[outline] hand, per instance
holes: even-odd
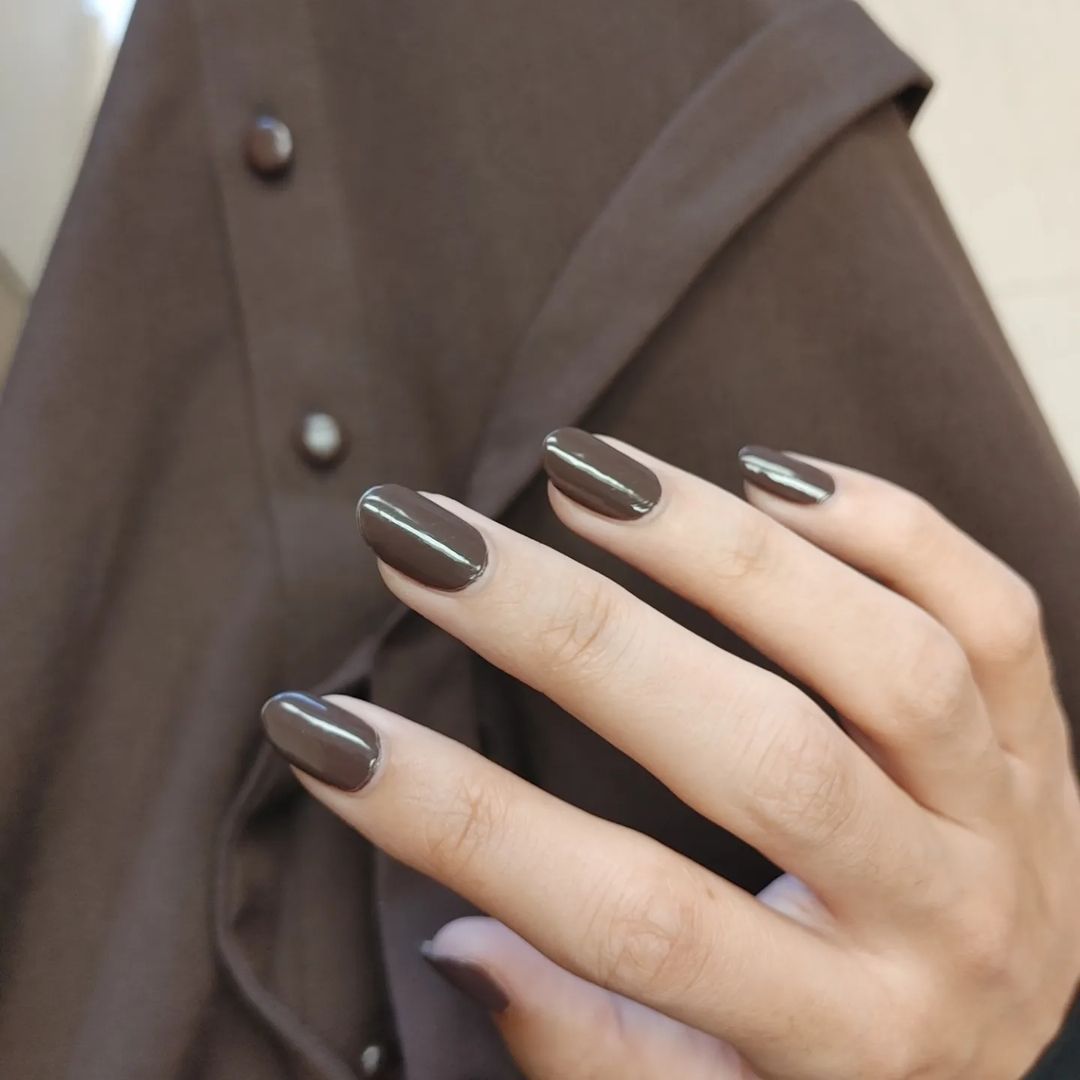
[[[653,773],[688,805],[751,844],[788,872],[756,898],[654,841],[563,803],[450,740],[363,701],[281,694],[263,709],[267,732],[313,794],[376,845],[456,891],[494,918],[463,919],[443,928],[425,950],[435,967],[488,1005],[517,1062],[533,1080],[654,1077],[821,1080],[1018,1080],[1059,1028],[1080,972],[1080,801],[1035,595],[1024,580],[913,494],[856,470],[748,447],[741,455],[749,502],[620,443],[564,429],[545,444],[552,506],[565,525],[709,612],[829,702],[844,719],[843,730],[794,684],[708,644],[592,570],[445,499],[387,485],[365,493],[358,513],[387,585],[404,603],[567,710]]]

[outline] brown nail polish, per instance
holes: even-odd
[[[264,704],[261,714],[266,736],[279,753],[299,769],[334,787],[348,791],[357,791],[369,783],[377,768],[380,757],[380,741],[378,733],[365,722],[350,712],[322,699],[298,692],[285,692],[274,696]]]
[[[457,591],[475,581],[483,572],[487,564],[487,549],[483,537],[474,527],[433,501],[403,486],[387,484],[373,487],[362,496],[356,509],[363,538],[384,562],[424,585],[447,591]]]
[[[649,511],[658,503],[661,493],[660,481],[652,471],[637,461],[587,432],[574,428],[563,428],[552,432],[544,439],[544,466],[548,476],[559,491],[588,508],[605,516],[621,520],[637,519]]]
[[[510,1004],[508,996],[483,967],[478,964],[436,955],[431,942],[424,942],[420,948],[421,955],[437,972],[451,984],[484,1008],[493,1013],[502,1013]]]
[[[742,474],[747,481],[764,490],[793,502],[808,504],[820,504],[835,492],[835,483],[828,473],[804,461],[762,446],[745,446],[739,452],[739,461]]]

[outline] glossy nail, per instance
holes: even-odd
[[[655,474],[639,462],[592,435],[577,428],[562,428],[550,433],[544,440],[544,466],[548,476],[557,489],[570,498],[599,514],[620,520],[632,520],[647,513],[658,503],[661,493],[661,485]]]
[[[387,484],[370,488],[360,499],[357,509],[358,520],[363,537],[382,561],[422,584],[445,591],[457,591],[475,581],[483,572],[487,564],[487,549],[483,537],[474,527],[430,499],[400,485]]]
[[[510,1002],[508,996],[481,965],[453,958],[436,955],[431,942],[424,942],[420,948],[421,955],[444,979],[489,1012],[500,1013],[506,1009]]]
[[[835,492],[835,483],[829,474],[808,463],[780,452],[765,447],[752,445],[741,448],[738,456],[742,474],[747,481],[766,491],[793,502],[808,504],[820,504]]]
[[[352,713],[323,699],[299,692],[283,692],[269,699],[262,708],[261,716],[266,736],[278,752],[297,768],[334,787],[348,791],[358,791],[369,782],[377,769],[381,752],[379,735],[372,727]]]

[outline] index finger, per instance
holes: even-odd
[[[516,931],[563,968],[728,1041],[762,1067],[789,1075],[793,1048],[805,1068],[806,1046],[827,1029],[838,1045],[822,1047],[820,1053],[843,1055],[858,1031],[847,997],[852,980],[842,975],[850,961],[835,947],[703,868],[646,837],[568,805],[450,739],[371,704],[340,696],[319,699],[284,693],[266,704],[263,721],[273,742],[300,769],[299,778],[314,796],[389,855],[439,881]],[[356,792],[333,787],[340,777]]]

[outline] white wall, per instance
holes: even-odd
[[[28,296],[38,281],[73,182],[94,115],[114,58],[116,47],[133,0],[8,0],[0,5],[0,268],[0,381],[4,373],[22,323]]]
[[[27,285],[36,284],[77,168],[90,119],[111,60],[110,49],[102,31],[102,21],[79,0],[11,0],[0,7],[0,247],[11,266]]]
[[[938,83],[915,127],[914,138],[1060,443],[1080,479],[1080,77],[1075,45],[1080,38],[1080,2],[1067,0],[863,0],[878,21],[934,75]]]

